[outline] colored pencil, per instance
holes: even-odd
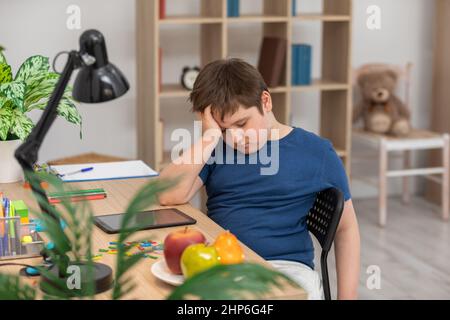
[[[51,204],[53,204],[60,203],[65,200],[67,200],[71,202],[84,201],[94,200],[98,200],[106,198],[106,194],[98,194],[96,195],[90,195],[76,196],[61,198],[49,198],[50,205]]]

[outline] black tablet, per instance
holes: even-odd
[[[137,214],[135,218],[130,222],[129,226],[130,228],[137,227],[142,230],[162,228],[195,224],[197,221],[191,217],[178,210],[178,209],[171,208],[169,209],[161,209],[142,212]],[[108,234],[119,233],[123,214],[112,214],[110,215],[96,216],[94,219],[95,225]]]

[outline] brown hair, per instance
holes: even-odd
[[[261,98],[262,93],[268,90],[263,78],[257,69],[248,63],[240,59],[233,58],[231,59],[221,59],[208,64],[202,69],[197,78],[189,99],[193,105],[192,111],[197,112],[203,112],[209,105],[213,114],[219,114],[223,122],[225,115],[231,115],[235,113],[241,104],[244,108],[248,108],[256,106],[261,114],[263,114]]]

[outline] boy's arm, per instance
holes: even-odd
[[[336,233],[335,242],[335,250],[337,274],[338,298],[339,300],[357,299],[358,295],[358,289],[360,274],[360,238],[358,224],[354,208],[351,199],[345,202],[344,210]]]
[[[211,155],[219,140],[222,135],[220,128],[212,117],[210,108],[209,106],[201,116],[203,127],[203,137],[188,149],[184,151],[182,155],[175,161],[166,167],[160,174],[160,179],[180,179],[177,185],[165,192],[158,195],[160,205],[177,205],[187,203],[199,189],[203,183],[198,176],[200,172]],[[196,159],[196,155],[202,155],[200,159]]]

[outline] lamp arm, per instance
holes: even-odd
[[[19,146],[15,152],[15,157],[22,168],[26,179],[29,181],[32,191],[36,194],[41,196],[41,199],[46,199],[45,191],[42,188],[39,182],[35,180],[31,174],[33,171],[33,165],[37,162],[39,149],[47,133],[57,116],[57,109],[60,101],[63,96],[66,87],[74,70],[78,68],[81,64],[81,60],[78,51],[71,51],[63,71],[59,78],[45,109],[40,119],[23,144]],[[38,203],[42,211],[48,213],[55,218],[52,214],[50,214],[41,204],[39,200]]]

